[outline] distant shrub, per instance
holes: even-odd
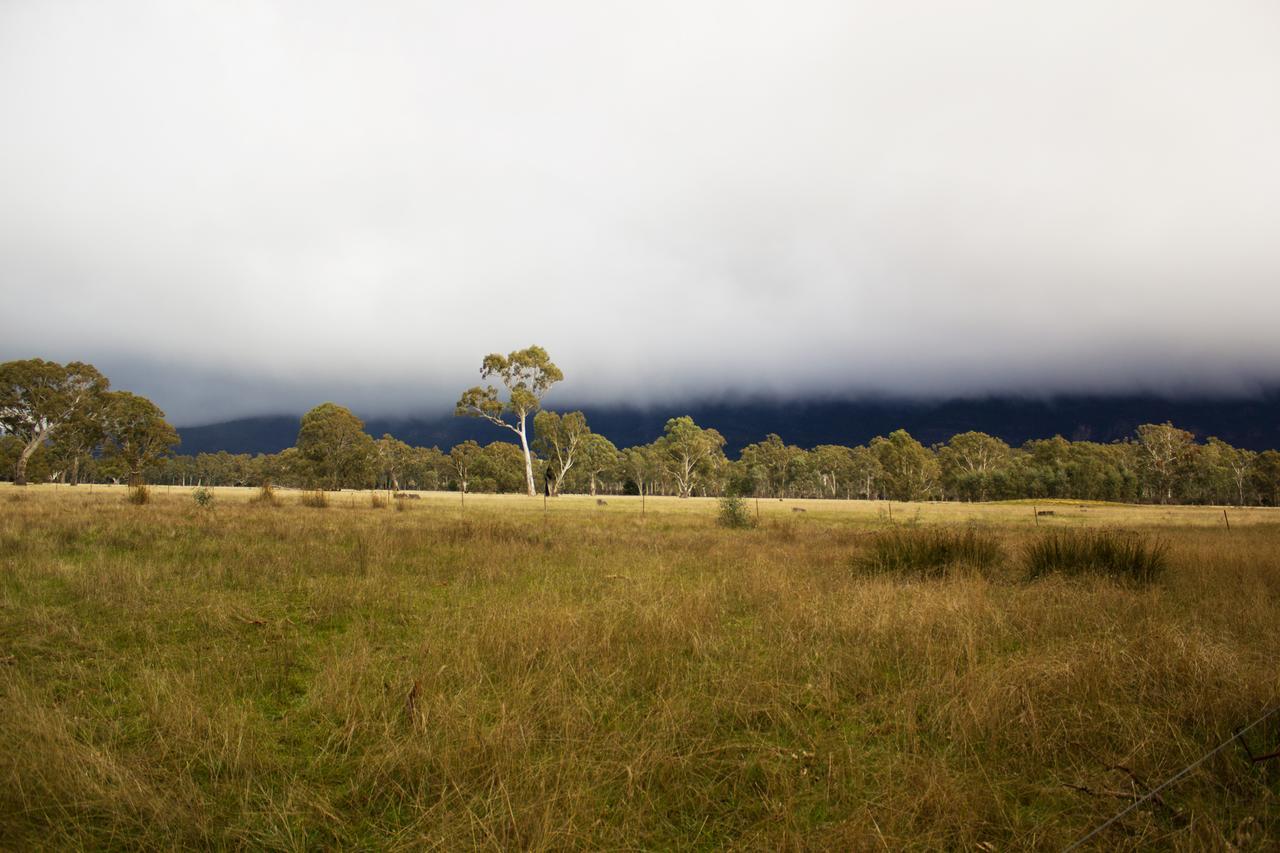
[[[1025,548],[1024,561],[1029,578],[1034,579],[1051,574],[1078,575],[1097,574],[1140,585],[1151,583],[1164,573],[1168,564],[1168,544],[1162,540],[1153,540],[1139,534],[1112,530],[1067,530],[1054,531],[1041,536]]]
[[[377,491],[370,492],[370,506],[375,509],[381,509],[385,508],[389,505],[389,501],[384,495]]]
[[[265,481],[261,486],[257,494],[250,498],[250,503],[261,504],[266,504],[272,506],[277,506],[281,503],[271,483]]]
[[[140,505],[147,504],[151,499],[151,495],[149,490],[146,485],[138,485],[129,487],[126,497],[126,502],[136,505]]]
[[[750,513],[746,502],[741,496],[734,494],[727,494],[719,499],[718,523],[722,526],[733,529],[742,529],[754,526],[754,520]]]
[[[972,528],[956,529],[937,527],[923,527],[891,530],[877,535],[872,541],[867,551],[858,559],[858,566],[865,571],[880,573],[893,573],[915,575],[922,577],[943,577],[952,566],[965,566],[987,568],[1000,561],[1005,555],[996,538]]]
[[[328,507],[329,503],[326,493],[322,490],[315,490],[303,494],[300,499],[303,506],[318,508],[324,508]]]
[[[193,499],[198,506],[205,507],[212,505],[214,498],[214,492],[208,488],[201,486],[195,489],[192,493]]]

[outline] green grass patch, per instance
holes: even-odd
[[[1140,585],[1150,584],[1164,574],[1168,566],[1169,547],[1165,541],[1134,533],[1111,530],[1090,530],[1064,529],[1045,534],[1027,544],[1023,555],[1029,578],[1034,579],[1054,574],[1073,575],[1097,574]]]
[[[891,530],[876,535],[867,550],[858,559],[858,567],[867,572],[912,575],[929,578],[943,577],[954,567],[962,566],[980,569],[990,568],[1004,558],[1004,551],[994,536],[971,527],[961,529],[941,527],[923,527]]]

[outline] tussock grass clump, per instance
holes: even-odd
[[[743,529],[753,527],[755,522],[747,506],[746,502],[742,497],[735,494],[727,494],[719,499],[717,522],[721,526],[733,529]]]
[[[193,499],[198,506],[205,507],[212,505],[214,498],[214,494],[212,490],[201,486],[192,491],[192,495]]]
[[[1069,575],[1098,574],[1137,584],[1153,583],[1167,569],[1169,548],[1165,541],[1116,530],[1057,530],[1042,536],[1026,545],[1024,559],[1029,578],[1034,579],[1055,573]]]
[[[260,504],[264,504],[272,506],[279,506],[281,502],[270,482],[264,482],[257,493],[250,499],[249,503]]]
[[[939,527],[897,529],[879,534],[873,539],[868,550],[858,560],[859,567],[868,572],[906,574],[932,578],[945,577],[950,567],[965,566],[983,569],[990,567],[1005,557],[1003,550],[994,537],[970,527],[962,529]]]
[[[409,506],[408,500],[403,495],[396,495],[394,502],[394,506],[397,511],[402,512],[408,510]]]
[[[374,509],[380,509],[387,508],[389,504],[387,497],[379,492],[375,491],[370,493],[370,506]]]
[[[300,499],[301,505],[314,508],[327,508],[330,504],[326,493],[322,490],[315,490],[303,494]]]
[[[131,504],[138,505],[147,504],[151,499],[150,492],[146,485],[137,485],[129,487],[126,497],[126,501]]]

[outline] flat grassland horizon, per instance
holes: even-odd
[[[257,489],[213,488],[211,504],[198,507],[189,488],[152,487],[149,504],[129,504],[124,487],[0,486],[0,845],[8,848],[715,849],[1062,849],[1272,707],[1280,693],[1280,509],[1136,506],[1067,501],[966,504],[761,499],[754,529],[721,528],[715,499],[645,498],[568,496],[550,499],[433,492],[396,502],[384,492],[329,492],[322,508],[282,489],[275,503],[253,502]],[[1254,763],[1233,743],[1090,841],[1090,849],[1273,849],[1280,840],[1280,760]],[[1092,574],[1027,578],[1026,550],[1058,530],[1114,530],[1167,547],[1167,570],[1146,586]],[[975,531],[997,554],[981,565],[956,564],[932,576],[867,568],[877,542],[934,531]],[[1280,747],[1280,715],[1243,738],[1258,753]]]

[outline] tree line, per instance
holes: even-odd
[[[1106,443],[1047,438],[1012,447],[997,437],[973,430],[928,447],[901,429],[861,446],[822,445],[805,450],[771,434],[744,448],[735,460],[727,457],[723,435],[684,416],[669,419],[661,436],[649,444],[621,449],[591,429],[583,412],[556,412],[542,407],[543,396],[563,375],[540,347],[486,356],[480,374],[496,383],[467,389],[458,400],[457,414],[482,418],[513,434],[518,441],[498,440],[482,445],[469,439],[449,449],[413,447],[389,435],[374,439],[352,411],[329,402],[304,415],[295,446],[274,454],[173,454],[178,435],[151,402],[130,393],[108,391],[106,379],[89,365],[31,361],[0,364],[0,477],[75,482],[108,480],[183,485],[276,485],[315,489],[369,488],[493,492],[675,495],[683,497],[732,494],[770,498],[808,498],[983,501],[1028,498],[1280,506],[1280,452],[1242,450],[1212,436],[1202,443],[1190,432],[1168,423],[1141,425],[1128,440]]]

